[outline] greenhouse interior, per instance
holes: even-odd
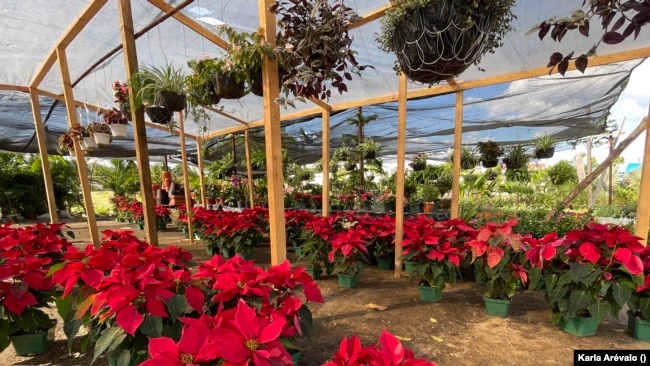
[[[585,359],[643,362],[650,354],[650,157],[650,2],[646,0],[238,0],[0,0],[0,60],[0,365],[144,365],[295,366],[565,365]]]

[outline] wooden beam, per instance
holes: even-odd
[[[245,121],[228,113],[222,111],[216,108],[214,108],[210,106],[204,105],[200,105],[204,108],[221,115],[233,120],[237,122],[247,126],[248,122]]]
[[[279,95],[279,81],[277,60],[266,56],[263,61],[263,73],[265,142],[267,162],[267,172],[269,207],[271,258],[271,265],[280,265],[286,258],[286,243],[282,159],[281,118],[279,106],[275,101]],[[276,43],[275,37],[276,27],[276,16],[268,9],[274,4],[276,0],[258,0],[259,15],[260,23],[266,41],[274,50]]]
[[[201,138],[196,139],[197,153],[198,167],[199,173],[199,177],[201,193],[201,201],[203,208],[207,208],[207,200],[205,182],[204,174],[203,157],[203,152],[202,150],[203,142]]]
[[[332,111],[332,109],[330,105],[315,97],[312,97],[308,99],[313,103],[326,110],[330,112]]]
[[[395,246],[395,277],[401,277],[402,265],[401,254],[402,256],[402,246],[404,223],[404,192],[405,170],[405,156],[407,105],[407,78],[406,74],[402,73],[399,79],[399,91],[398,118],[397,161],[396,184],[396,191],[395,193],[396,199]]]
[[[248,184],[249,196],[250,208],[255,207],[254,194],[254,188],[253,173],[251,159],[250,135],[248,130],[245,130],[245,150],[247,170]]]
[[[140,190],[143,207],[144,220],[146,240],[153,245],[158,245],[157,226],[155,211],[155,204],[152,189],[149,154],[147,143],[146,127],[144,117],[144,107],[135,108],[136,104],[132,97],[134,94],[130,80],[132,75],[136,72],[138,65],[137,54],[133,24],[131,4],[131,0],[118,0],[118,14],[120,21],[120,27],[122,44],[124,51],[125,73],[126,71],[129,96],[131,96],[130,104],[137,163],[139,172],[140,182]],[[184,145],[184,139],[181,132],[181,141]],[[189,209],[191,213],[191,206]]]
[[[350,25],[349,29],[354,29],[381,18],[386,14],[386,11],[393,5],[385,5],[380,8],[373,11],[369,13],[364,15],[360,20],[358,20]]]
[[[78,141],[74,140],[74,146],[78,171],[82,190],[82,194],[92,243],[97,247],[100,243],[100,239],[97,226],[93,203],[91,194],[91,190],[84,153],[81,149]],[[78,123],[71,84],[66,53],[64,49],[58,47],[56,54],[58,60],[66,104],[65,103],[69,127],[75,126]]]
[[[459,213],[460,185],[461,161],[462,139],[463,108],[463,91],[457,91],[456,96],[455,123],[454,143],[453,162],[453,176],[452,193],[451,214],[451,218],[453,219],[457,218]]]
[[[84,28],[88,23],[102,8],[109,0],[92,0],[86,7],[73,23],[66,31],[58,41],[40,66],[38,70],[30,82],[29,86],[32,88],[37,88],[51,69],[57,59],[57,50],[66,48]]]
[[[189,240],[190,244],[194,244],[193,223],[192,216],[193,208],[190,188],[189,183],[189,175],[187,163],[187,155],[185,139],[184,134],[184,124],[183,111],[178,112],[178,123],[180,134],[180,147],[181,151],[182,163],[183,181],[187,212],[188,224],[188,228]],[[126,0],[119,0],[124,1]]]
[[[15,91],[26,92],[30,92],[29,87],[12,85],[6,84],[0,84],[0,90]]]
[[[322,188],[322,216],[327,217],[330,215],[330,146],[330,111],[324,109],[322,113],[322,170],[323,177]]]
[[[608,157],[572,191],[569,194],[562,202],[559,206],[558,212],[566,207],[589,185],[624,151],[641,133],[645,131],[648,118],[645,118],[630,135],[616,147]],[[643,203],[647,205],[647,202]]]
[[[229,47],[229,43],[210,30],[204,27],[192,19],[181,12],[174,12],[172,17],[195,32],[221,48],[225,50]],[[147,0],[153,5],[166,13],[172,13],[175,8],[164,1],[160,0]]]
[[[643,238],[643,244],[647,246],[648,233],[650,225],[650,109],[649,111],[648,118],[646,118],[646,136],[643,161],[640,186],[635,229],[635,236]]]
[[[50,222],[54,224],[58,223],[58,215],[51,173],[49,163],[47,147],[47,137],[46,137],[42,121],[42,115],[38,96],[33,88],[30,88],[29,92],[31,105],[34,119],[35,129],[39,150],[39,154],[41,162],[41,166],[43,173],[46,195],[48,206],[48,210],[50,217]]]

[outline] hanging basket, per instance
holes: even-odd
[[[257,96],[262,97],[263,95],[263,78],[262,69],[260,68],[261,69],[251,72],[250,85],[250,89],[253,94]]]
[[[94,140],[97,145],[109,145],[111,142],[111,134],[105,133],[94,133],[93,136]]]
[[[90,151],[95,150],[93,149],[97,147],[97,145],[95,142],[94,138],[90,137],[83,137],[82,148],[82,150],[86,151]]]
[[[488,181],[492,181],[496,180],[497,176],[498,176],[496,172],[493,171],[485,174],[485,179]]]
[[[374,151],[368,151],[364,154],[364,158],[370,160],[375,159],[376,157],[376,152]]]
[[[356,163],[346,163],[345,165],[345,169],[348,171],[352,171],[356,170],[357,166]]]
[[[535,151],[535,155],[536,159],[546,159],[554,157],[555,147],[549,147],[551,148],[542,149],[538,149]]]
[[[129,121],[133,120],[132,119],[131,111],[130,109],[130,105],[126,103],[120,103],[119,106],[120,111],[124,116],[128,118]]]
[[[391,43],[403,72],[413,81],[429,84],[437,83],[460,75],[482,55],[489,36],[489,32],[494,22],[498,20],[493,14],[486,12],[478,12],[479,16],[474,17],[471,25],[465,25],[467,20],[458,9],[465,2],[452,0],[431,1],[430,5],[408,11],[397,25],[391,39]]]
[[[150,106],[145,109],[146,113],[152,122],[165,125],[172,121],[173,112],[163,107],[157,106]]]
[[[426,167],[426,163],[415,163],[413,166],[413,170],[416,171],[423,171]]]
[[[126,138],[127,136],[127,125],[123,124],[110,124],[109,127],[110,127],[113,138]]]
[[[178,112],[182,111],[186,108],[187,104],[187,97],[185,94],[181,94],[171,91],[162,90],[158,95],[159,100],[161,105],[162,106],[174,112]]]
[[[211,80],[205,84],[205,89],[200,91],[194,90],[191,91],[194,97],[200,104],[209,106],[218,104],[222,100],[216,93],[214,84]]]
[[[245,96],[246,93],[244,81],[238,82],[234,76],[231,76],[227,73],[223,73],[219,72],[214,75],[214,82],[215,90],[217,94],[220,98],[227,99],[239,99]]]
[[[522,168],[524,164],[521,161],[517,160],[512,160],[508,158],[504,158],[503,161],[503,162],[506,166],[507,169],[520,169]]]
[[[470,170],[474,169],[476,165],[476,161],[471,159],[461,159],[461,168],[464,170]]]
[[[482,157],[481,162],[484,168],[492,168],[497,166],[498,164],[498,158],[494,157],[495,158],[483,158]]]

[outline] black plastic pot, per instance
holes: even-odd
[[[365,153],[364,156],[365,159],[375,159],[376,157],[376,152],[374,151],[369,151]]]
[[[476,161],[474,160],[465,160],[461,159],[461,168],[464,170],[470,170],[474,169],[476,165]]]
[[[485,173],[485,179],[489,181],[494,181],[497,177],[497,173],[495,172]]]
[[[521,161],[517,160],[512,161],[508,158],[504,158],[503,161],[503,162],[506,166],[507,169],[519,169],[523,167],[523,163]]]
[[[413,170],[416,171],[421,171],[425,169],[426,167],[426,163],[415,163],[413,166]]]
[[[345,164],[345,168],[347,171],[351,171],[356,170],[357,166],[356,163],[347,163]]]
[[[162,106],[174,112],[178,112],[182,111],[186,108],[187,104],[187,97],[185,94],[181,94],[171,91],[164,90],[159,93],[158,97],[161,105]]]
[[[300,180],[309,180],[311,177],[311,175],[309,174],[303,174],[299,176]]]
[[[538,159],[546,159],[554,157],[555,147],[549,147],[551,148],[541,149],[536,149],[535,153],[535,157]]]
[[[150,106],[145,109],[146,113],[152,122],[165,125],[172,121],[173,113],[172,111],[166,108],[159,106]]]
[[[491,28],[492,22],[497,20],[493,14],[483,11],[478,12],[472,20],[474,24],[469,29],[464,29],[467,20],[458,9],[459,6],[467,6],[464,1],[450,0],[432,1],[428,6],[411,10],[404,15],[396,27],[391,41],[393,49],[399,50],[396,54],[402,69],[411,80],[427,84],[437,83],[459,75],[475,62],[481,55],[490,34],[483,31]]]
[[[481,164],[482,162],[483,167],[488,168],[492,168],[497,166],[498,164],[498,158],[494,157],[495,158],[485,158],[481,159]]]
[[[227,73],[216,73],[214,77],[214,82],[215,90],[218,96],[223,99],[239,99],[245,96],[246,93],[244,81],[238,82],[234,76],[231,76]]]
[[[261,97],[263,96],[263,78],[262,69],[260,68],[261,69],[257,70],[251,72],[250,87],[251,92],[255,95]]]
[[[206,105],[215,105],[219,103],[221,99],[216,93],[214,83],[211,81],[206,84],[205,90],[198,91],[194,90],[192,93],[197,101],[201,104]]]

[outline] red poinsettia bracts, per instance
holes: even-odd
[[[512,233],[512,228],[517,222],[515,219],[502,224],[488,223],[479,230],[476,239],[467,242],[467,246],[472,250],[473,260],[479,257],[486,256],[486,263],[491,268],[497,267],[504,255],[504,250],[503,245],[508,245],[513,247],[517,252],[520,248],[521,242],[521,236]]]

